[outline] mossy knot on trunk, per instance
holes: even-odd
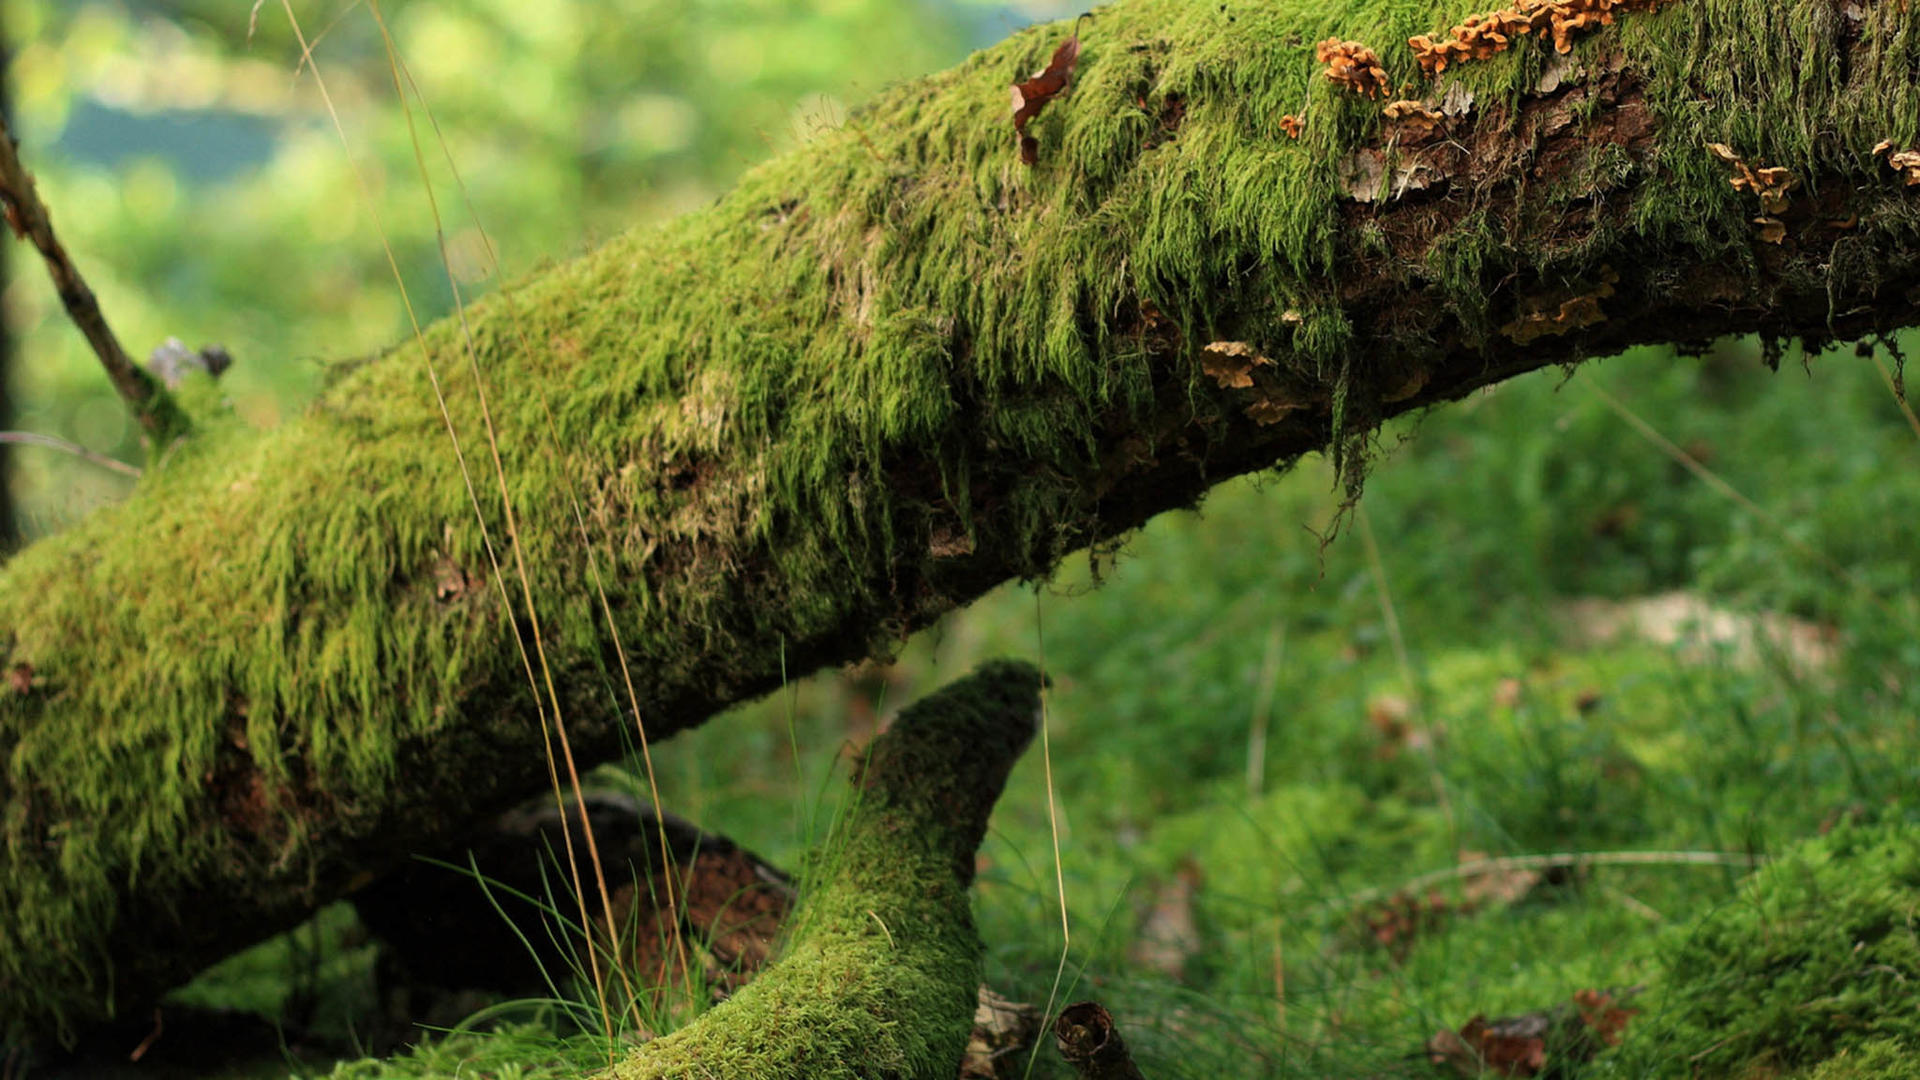
[[[1030,665],[998,660],[909,708],[873,744],[855,776],[853,803],[838,829],[822,843],[814,864],[819,877],[794,918],[788,948],[754,982],[686,1028],[648,1043],[602,1076],[609,1080],[722,1077],[743,1080],[952,1080],[966,1045],[976,999],[981,947],[973,925],[967,892],[975,852],[1013,764],[1034,734],[1042,676]]]

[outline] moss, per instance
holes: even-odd
[[[1856,1049],[1842,1051],[1804,1074],[1805,1080],[1920,1080],[1920,1044],[1906,1043],[1891,1039],[1878,1039],[1864,1042]]]
[[[723,1076],[740,1080],[852,1080],[856,1078],[951,1080],[970,1034],[982,950],[972,920],[967,893],[975,853],[1011,766],[1034,732],[1041,676],[1029,665],[997,662],[906,709],[890,729],[876,740],[856,780],[856,803],[824,845],[814,870],[820,882],[808,890],[782,955],[736,995],[683,1029],[650,1042],[603,1076],[609,1080]]]
[[[1380,131],[1376,105],[1340,93],[1317,74],[1311,43],[1332,34],[1375,45],[1397,83],[1417,78],[1404,38],[1448,26],[1479,5],[1449,0],[1303,0],[1259,5],[1136,0],[1102,8],[1086,26],[1076,88],[1038,120],[1039,164],[1018,164],[1005,88],[1044,59],[1066,28],[1035,27],[945,73],[885,91],[837,130],[752,172],[715,207],[532,275],[474,308],[470,343],[454,320],[341,377],[303,416],[270,433],[207,429],[150,472],[133,498],[20,555],[0,570],[0,659],[34,668],[34,689],[0,698],[0,1030],[47,1032],[162,990],[251,933],[278,929],[344,888],[364,850],[422,843],[542,783],[540,723],[559,705],[585,757],[616,752],[621,698],[587,572],[592,548],[655,736],[776,684],[782,670],[855,657],[1010,575],[1043,576],[1066,551],[1115,531],[1095,488],[1105,432],[1144,418],[1171,383],[1211,393],[1191,356],[1156,352],[1139,328],[1149,304],[1184,342],[1250,338],[1325,407],[1311,410],[1358,477],[1360,439],[1384,411],[1363,377],[1383,354],[1409,372],[1446,353],[1432,326],[1499,326],[1538,264],[1572,277],[1589,261],[1754,266],[1748,207],[1704,148],[1707,141],[1855,187],[1861,240],[1910,245],[1920,223],[1867,152],[1882,137],[1911,142],[1920,116],[1920,38],[1894,4],[1867,5],[1853,52],[1828,0],[1693,0],[1589,36],[1580,56],[1618,47],[1645,82],[1659,137],[1617,203],[1631,228],[1581,243],[1486,222],[1434,253],[1379,255],[1361,271],[1337,162]],[[1342,292],[1366,280],[1417,283],[1426,325],[1360,325]],[[1517,102],[1541,63],[1534,42],[1458,73],[1482,102]],[[922,533],[951,516],[983,555],[954,570]],[[539,619],[559,701],[531,685],[522,642]],[[206,890],[242,898],[253,919],[219,916],[189,898]],[[1195,473],[1199,485],[1263,463],[1242,458]],[[1289,112],[1308,119],[1298,141],[1277,128]],[[482,424],[482,372],[495,430]],[[1486,193],[1461,193],[1469,218]]]
[[[1899,1076],[1867,1070],[1867,1064],[1902,1048],[1908,1061],[1920,1047],[1920,1016],[1914,987],[1920,986],[1920,826],[1847,824],[1782,856],[1751,877],[1735,900],[1667,941],[1652,1029],[1629,1043],[1635,1059],[1658,1075],[1747,1076],[1809,1069],[1814,1076]]]

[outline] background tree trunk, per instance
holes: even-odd
[[[4,560],[20,545],[21,536],[12,494],[13,448],[0,443],[0,560]],[[15,350],[14,335],[4,319],[0,319],[0,430],[11,430],[16,423],[11,386],[15,367]],[[6,73],[11,70],[12,48],[4,13],[0,13],[0,118],[4,118],[8,131],[13,129],[10,88]],[[10,272],[13,256],[9,244],[0,253],[0,296],[4,295],[11,281]]]
[[[534,275],[334,382],[301,417],[263,433],[202,407],[195,438],[149,472],[132,498],[19,555],[0,574],[0,927],[0,1029],[42,1035],[125,1009],[548,783],[547,740],[561,732],[582,764],[611,758],[634,729],[627,674],[648,736],[659,739],[814,668],[870,655],[1007,578],[1043,576],[1066,551],[1112,539],[1228,478],[1330,448],[1353,478],[1378,423],[1526,371],[1649,343],[1751,331],[1823,342],[1912,324],[1920,301],[1920,206],[1876,144],[1912,147],[1920,119],[1920,38],[1900,4],[1688,0],[1585,33],[1565,56],[1537,38],[1426,82],[1404,42],[1447,21],[1386,0],[1352,3],[1336,17],[1197,0],[1121,0],[1086,24],[1073,88],[1030,123],[1038,161],[1019,162],[1007,88],[1045,63],[1067,29],[1027,31],[943,74],[894,88],[799,151],[756,170],[713,208]],[[1312,43],[1333,34],[1377,48],[1389,83],[1433,103],[1437,134],[1382,117],[1381,103],[1321,78]]]

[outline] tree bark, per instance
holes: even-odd
[[[1536,37],[1426,81],[1404,41],[1448,22],[1387,0],[1359,0],[1331,18],[1315,5],[1119,0],[1085,24],[1073,87],[1028,124],[1038,160],[1021,164],[1007,98],[1069,32],[1036,28],[937,76],[889,89],[835,131],[753,172],[711,209],[535,274],[334,382],[302,416],[268,432],[199,409],[194,438],[150,469],[133,498],[19,554],[0,581],[0,998],[0,1030],[51,1033],[130,1007],[550,782],[546,742],[561,731],[582,765],[616,755],[639,717],[656,740],[812,669],[873,654],[1008,578],[1044,576],[1065,552],[1112,540],[1227,478],[1329,449],[1354,479],[1378,423],[1526,371],[1651,343],[1747,332],[1825,342],[1913,324],[1920,309],[1920,203],[1893,165],[1920,125],[1920,22],[1894,1],[1686,0],[1582,32],[1566,56]],[[1331,34],[1376,48],[1388,82],[1433,105],[1434,133],[1321,76],[1312,43]]]

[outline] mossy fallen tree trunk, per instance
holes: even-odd
[[[1037,729],[1040,675],[1032,666],[998,661],[905,710],[891,728],[875,740],[855,775],[853,806],[814,857],[818,881],[795,914],[783,954],[730,999],[679,1031],[646,1043],[601,1080],[659,1080],[721,1076],[747,1080],[953,1080],[973,1026],[982,951],[971,917],[968,890],[987,820],[1014,763]]]
[[[582,761],[608,759],[634,731],[621,664],[627,662],[649,737],[660,738],[820,665],[868,655],[1008,578],[1045,574],[1066,551],[1113,538],[1227,478],[1331,447],[1350,468],[1375,424],[1525,371],[1656,342],[1752,331],[1824,341],[1920,322],[1920,202],[1898,166],[1920,129],[1920,23],[1895,2],[1685,0],[1575,33],[1564,56],[1536,37],[1426,80],[1405,40],[1447,30],[1459,5],[1413,0],[1220,4],[1211,0],[1121,0],[1086,24],[1073,89],[1028,124],[1038,163],[1019,162],[1007,87],[1043,64],[1066,30],[1034,29],[935,77],[887,90],[839,129],[754,172],[714,208],[537,274],[337,381],[300,418],[264,433],[201,412],[195,439],[152,467],[133,498],[14,558],[0,579],[0,1030],[45,1035],[127,1008],[548,783],[546,740],[559,720]],[[1379,52],[1380,78],[1431,105],[1397,112],[1320,76],[1314,41],[1359,38]]]

